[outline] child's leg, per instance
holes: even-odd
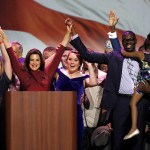
[[[130,104],[131,109],[131,113],[132,125],[130,130],[126,136],[125,135],[124,139],[128,139],[138,134],[139,133],[134,133],[137,128],[137,112],[138,114],[137,107],[137,103],[139,102],[143,95],[136,92],[135,92],[132,97]]]
[[[131,115],[132,123],[131,130],[133,130],[137,129],[137,117],[138,113],[137,108],[137,103],[139,102],[143,95],[136,92],[135,92],[132,97],[130,104],[131,110]]]

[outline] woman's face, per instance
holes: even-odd
[[[39,70],[41,63],[40,56],[37,54],[31,54],[30,58],[29,67],[32,71],[34,71]]]
[[[72,53],[70,53],[67,60],[68,66],[68,68],[69,72],[73,73],[74,72],[79,71],[80,62],[78,56],[77,58],[76,54]]]

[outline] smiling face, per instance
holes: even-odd
[[[71,73],[75,73],[73,72],[79,71],[79,70],[81,63],[78,57],[75,53],[70,53],[68,56],[67,60],[68,66],[68,71]]]
[[[133,32],[128,31],[124,33],[122,37],[122,42],[124,49],[128,52],[136,51],[135,50],[135,46],[137,42],[135,35]]]
[[[39,70],[41,63],[40,56],[37,54],[31,54],[30,57],[29,66],[30,70],[34,71]]]

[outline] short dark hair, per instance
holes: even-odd
[[[52,51],[56,51],[56,48],[54,47],[49,46],[47,47],[43,50],[43,55],[45,51],[50,51],[48,52]]]
[[[24,69],[27,69],[25,70],[30,71],[31,70],[29,66],[30,60],[30,56],[33,54],[38,54],[40,58],[41,64],[39,69],[43,71],[45,68],[45,62],[42,56],[42,53],[40,52],[41,51],[35,48],[34,48],[30,50],[29,50],[26,56],[24,64]]]
[[[20,52],[23,53],[23,46],[18,42],[14,41],[10,43],[12,44],[10,45],[18,45],[19,47]]]

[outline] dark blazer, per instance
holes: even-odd
[[[123,62],[124,58],[119,50],[119,46],[117,51],[113,51],[109,53],[105,53],[89,52],[85,46],[82,42],[78,36],[77,38],[76,38],[70,42],[74,48],[78,50],[83,59],[87,60],[89,62],[93,63],[108,64],[108,70],[105,83],[104,86],[104,90],[102,99],[101,103],[101,107],[106,109],[109,110],[113,108],[117,100],[117,96],[119,89],[121,77],[122,69]],[[116,41],[115,39],[115,41],[117,45],[119,41]]]

